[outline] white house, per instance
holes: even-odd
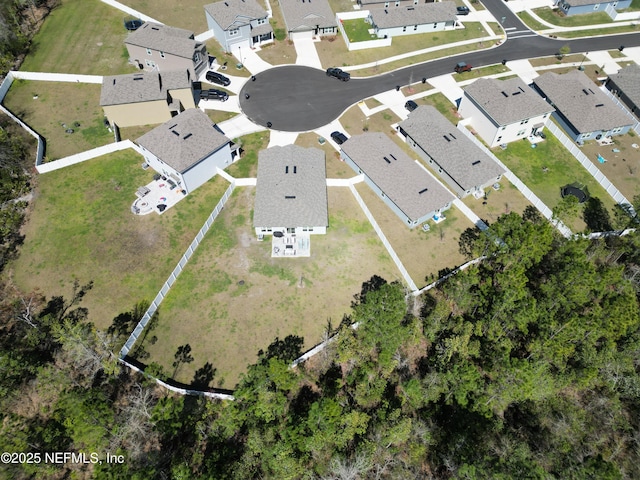
[[[260,238],[265,235],[293,234],[298,235],[325,234],[328,224],[327,188],[326,183],[325,155],[323,151],[313,148],[305,148],[295,145],[272,147],[259,152],[255,202],[253,221],[256,235]]]
[[[378,38],[384,38],[404,35],[419,34],[454,29],[456,22],[457,14],[456,5],[452,0],[435,3],[426,3],[382,9],[376,9],[370,10],[369,20]]]
[[[213,31],[215,37],[221,45],[225,52],[233,52],[243,48],[249,48],[271,42],[274,40],[272,27],[269,22],[267,11],[255,0],[222,0],[204,6],[208,28]]]
[[[595,12],[604,11],[609,6],[617,10],[625,9],[631,6],[632,0],[556,0],[554,4],[568,16],[579,14],[593,13]]]
[[[408,156],[393,140],[383,133],[375,132],[369,132],[348,138],[341,146],[341,158],[358,174],[363,174],[365,182],[406,225],[412,228],[450,208],[454,199],[453,195],[422,167]]]
[[[169,184],[190,193],[216,175],[218,167],[222,169],[231,164],[237,151],[232,148],[231,142],[201,110],[193,108],[183,112],[138,138],[136,142],[141,149],[147,164],[166,178]]]
[[[405,137],[408,144],[441,176],[460,198],[473,194],[478,197],[484,193],[484,188],[491,185],[500,180],[505,171],[489,156],[471,140],[465,136],[448,120],[432,106],[420,106],[409,114],[408,118],[399,124],[398,130]]]
[[[519,77],[506,80],[500,80],[488,78],[480,78],[464,88],[464,93],[458,111],[465,119],[469,119],[471,124],[485,142],[491,147],[509,143],[535,134],[542,130],[548,121],[554,109],[551,105],[543,100],[537,92],[523,82]]]
[[[556,110],[553,115],[572,139],[577,142],[627,133],[636,122],[613,102],[610,98],[595,85],[583,71],[575,70],[561,75],[550,71],[534,79],[534,85],[539,92]]]
[[[333,35],[337,34],[338,30],[336,17],[327,0],[279,0],[279,4],[283,15],[287,30],[290,39],[305,38],[311,38],[314,36]]]

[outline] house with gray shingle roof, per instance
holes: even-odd
[[[470,120],[470,124],[490,147],[505,144],[540,133],[548,121],[554,109],[551,105],[544,101],[536,91],[524,83],[519,77],[506,80],[500,80],[488,78],[480,78],[464,88],[464,93],[457,111],[466,119]]]
[[[405,35],[418,34],[454,29],[457,17],[456,6],[453,1],[443,1],[436,3],[419,4],[394,8],[378,9],[371,10],[368,19],[378,37],[383,38]]]
[[[280,0],[279,3],[285,22],[288,34],[290,39],[303,38],[311,38],[314,36],[331,35],[335,35],[338,30],[336,18],[327,0]]]
[[[393,140],[383,133],[375,132],[368,132],[348,138],[341,146],[341,158],[358,174],[362,174],[365,182],[408,227],[412,228],[450,208],[455,197],[418,163],[410,158]]]
[[[640,66],[635,63],[623,68],[616,74],[610,75],[607,81],[606,86],[610,91],[622,101],[635,116],[640,121]]]
[[[117,127],[126,127],[162,123],[178,113],[191,108],[195,108],[195,104],[190,71],[153,72],[142,72],[138,73],[103,77],[100,102],[106,116],[112,126]]]
[[[208,28],[213,31],[215,37],[221,45],[225,52],[233,53],[239,49],[252,47],[273,41],[273,31],[269,21],[267,11],[255,0],[221,0],[204,6]]]
[[[160,71],[189,70],[194,78],[198,76],[208,67],[208,56],[205,44],[195,40],[193,32],[187,30],[149,22],[145,22],[142,26],[128,35],[124,41],[129,54],[129,61],[141,69],[152,71]]]
[[[232,163],[236,152],[232,147],[231,142],[213,122],[201,110],[193,108],[185,111],[169,120],[140,137],[136,141],[148,165],[165,177],[169,183],[186,192],[190,193],[216,175],[218,168],[222,169]]]
[[[325,160],[324,151],[314,148],[306,148],[294,145],[272,147],[259,152],[255,202],[253,223],[257,237],[271,235],[275,232],[286,234],[325,234],[328,223],[328,208]]]
[[[577,142],[627,133],[634,123],[632,119],[592,82],[583,71],[575,70],[561,75],[550,71],[534,79],[534,85],[539,92],[556,110],[553,115],[572,139]]]
[[[399,132],[405,137],[408,144],[441,176],[460,198],[472,194],[479,198],[484,192],[484,188],[500,180],[505,171],[475,143],[464,135],[448,120],[432,106],[420,106],[408,115],[410,116],[398,125]]]
[[[433,3],[439,0],[357,0],[358,5],[363,9],[370,10],[380,8],[387,8],[402,7],[420,4]]]
[[[617,10],[625,9],[630,7],[632,0],[555,0],[555,6],[563,11],[568,16],[572,15],[592,13],[602,11],[603,13],[608,6],[609,6]]]

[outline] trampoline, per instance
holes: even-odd
[[[125,19],[124,21],[124,25],[127,31],[134,31],[141,27],[144,22],[142,20],[138,19]]]
[[[561,194],[562,198],[568,195],[572,195],[576,197],[580,203],[584,203],[588,198],[587,193],[580,188],[573,185],[567,185],[561,188]]]

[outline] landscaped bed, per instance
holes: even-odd
[[[115,316],[131,308],[141,300],[151,301],[229,184],[223,178],[217,177],[204,185],[161,216],[155,214],[142,217],[133,215],[130,209],[137,188],[150,182],[154,171],[141,169],[142,157],[131,150],[124,150],[56,171],[38,176],[38,190],[24,229],[25,240],[18,259],[9,265],[8,270],[17,286],[25,293],[38,288],[50,297],[56,295],[71,296],[74,279],[83,284],[93,280],[94,287],[83,300],[82,306],[89,308],[89,320],[103,329],[110,325]]]
[[[153,334],[158,338],[157,344],[144,346],[151,355],[146,361],[159,363],[170,376],[173,372],[172,363],[179,345],[190,344],[194,363],[182,366],[176,380],[190,383],[196,370],[209,361],[218,372],[211,385],[232,388],[248,365],[255,362],[258,350],[267,348],[277,335],[281,340],[288,335],[304,336],[306,349],[320,342],[329,318],[335,328],[349,310],[349,305],[354,294],[360,291],[362,283],[376,273],[390,281],[400,278],[399,273],[347,187],[329,187],[329,227],[327,235],[311,235],[311,256],[307,258],[271,259],[271,237],[262,242],[257,241],[251,224],[255,196],[253,187],[238,187],[161,306],[159,324]]]
[[[17,116],[30,126],[46,140],[46,159],[50,161],[110,143],[114,141],[113,133],[105,127],[103,109],[99,106],[101,85],[91,84],[60,82],[49,82],[14,80],[12,85],[3,103],[8,108]]]

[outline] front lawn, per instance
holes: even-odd
[[[134,216],[130,209],[137,188],[150,182],[154,171],[141,169],[142,157],[132,150],[124,150],[36,177],[38,186],[28,219],[23,230],[25,240],[18,258],[8,266],[7,271],[21,291],[28,292],[38,288],[49,295],[71,295],[73,281],[77,279],[82,284],[94,280],[94,287],[83,300],[82,306],[89,308],[89,319],[100,328],[108,327],[116,315],[132,308],[135,303],[143,299],[152,300],[229,184],[219,176],[211,180],[162,215]]]
[[[134,68],[128,64],[128,55],[123,42],[127,35],[123,23],[124,13],[98,0],[62,0],[62,5],[52,11],[33,40],[29,52],[20,68],[24,71],[50,72],[102,75],[111,75],[132,72]]]
[[[565,27],[585,26],[592,25],[612,23],[613,21],[609,15],[605,11],[585,14],[581,14],[568,16],[559,10],[558,9],[554,10],[548,7],[544,7],[533,9],[533,12],[542,19],[554,25]]]

